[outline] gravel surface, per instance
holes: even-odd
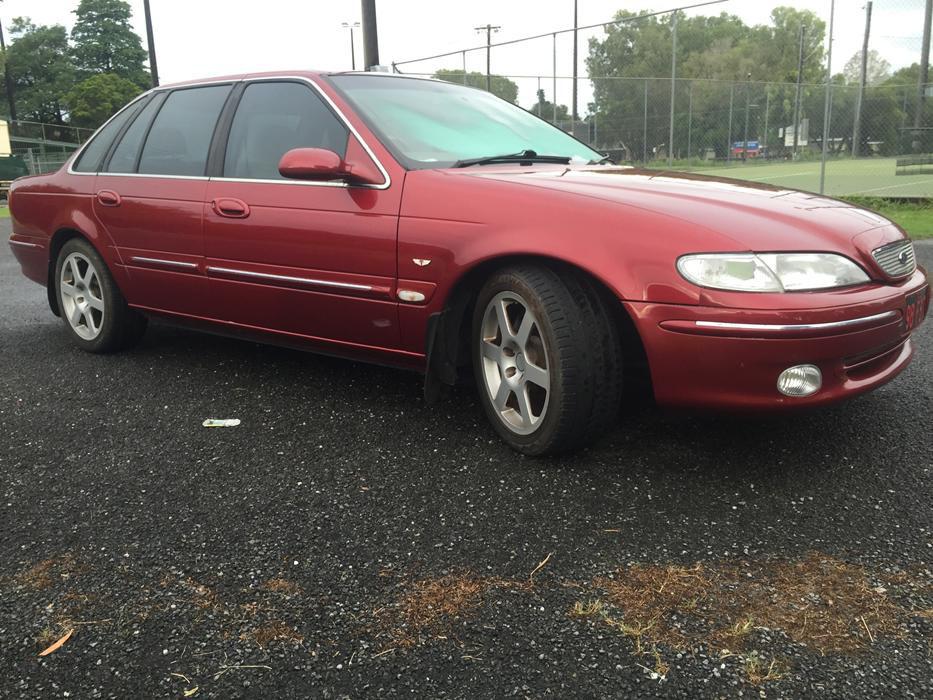
[[[593,697],[931,697],[933,693],[933,320],[919,329],[915,362],[900,378],[870,395],[818,412],[773,418],[669,414],[647,406],[634,409],[607,440],[573,458],[536,460],[520,457],[497,442],[468,388],[437,407],[424,406],[418,375],[152,325],[139,349],[116,356],[91,356],[74,349],[46,305],[44,289],[24,279],[5,244],[0,246],[0,656],[0,695],[10,697],[246,696]],[[239,418],[238,428],[203,428],[204,418]],[[933,245],[920,245],[919,261],[933,269]],[[45,658],[37,654],[70,631],[70,639]],[[636,580],[654,582],[639,590],[614,588]]]

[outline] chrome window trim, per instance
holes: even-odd
[[[304,186],[355,188],[384,190],[391,186],[391,179],[387,170],[369,145],[343,112],[315,81],[305,76],[283,74],[260,77],[220,80],[210,80],[182,85],[161,87],[148,90],[116,113],[102,125],[75,153],[69,161],[67,171],[71,175],[104,175],[110,177],[141,177],[179,179],[208,180],[223,182],[238,182],[269,183]],[[73,171],[71,166],[100,129],[129,106],[150,93],[214,85],[228,84],[235,85],[242,83],[250,84],[264,82],[274,82],[284,80],[294,80],[308,84],[312,89],[330,108],[357,139],[365,151],[373,160],[384,179],[384,184],[353,184],[341,181],[303,181],[283,179],[250,179],[202,176],[166,175],[139,173],[84,173]]]
[[[207,268],[208,273],[212,272],[237,276],[275,281],[289,282],[360,291],[372,291],[373,287],[368,285],[290,276],[281,275],[229,268],[209,266]]]
[[[195,263],[179,261],[151,258],[140,256],[131,256],[131,262],[146,263],[157,264],[174,267],[189,269],[197,269],[198,265]]]
[[[9,239],[8,243],[12,245],[17,245],[25,247],[39,248],[43,247],[38,244],[36,244],[24,241]]]
[[[763,324],[708,321],[694,321],[696,326],[702,328],[709,328],[743,330],[785,331],[822,330],[841,328],[896,317],[899,312],[892,310],[873,315],[841,321],[807,324]]]

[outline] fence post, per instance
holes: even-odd
[[[687,145],[687,150],[686,154],[688,165],[691,157],[692,143],[692,103],[693,81],[688,82],[688,122]]]
[[[644,109],[643,132],[643,161],[647,164],[648,160],[647,155],[647,134],[648,112],[648,80],[647,77],[644,81]]]
[[[733,117],[734,95],[734,89],[735,85],[733,82],[730,86],[730,98],[729,107],[728,130],[727,153],[727,162],[731,163],[732,157],[732,137]]]
[[[831,108],[832,64],[833,34],[834,24],[834,14],[835,0],[831,0],[830,12],[829,35],[826,77],[824,104],[824,113],[823,136],[820,171],[820,184],[819,193],[824,195],[825,185],[825,173],[828,150]]]
[[[465,50],[461,52],[462,56],[463,83],[465,85],[467,85],[467,75],[466,54]]]
[[[676,62],[677,40],[677,12],[672,13],[672,56],[671,79],[670,118],[668,148],[668,167],[672,169],[673,165],[674,136],[675,122],[675,102],[676,80]]]
[[[552,107],[553,115],[552,122],[556,124],[557,122],[557,97],[556,93],[557,87],[557,43],[556,39],[557,35],[555,31],[552,35],[553,56],[552,54],[552,98],[553,102]]]
[[[762,140],[762,151],[765,151],[767,147],[768,137],[769,121],[770,99],[770,93],[767,82],[764,87],[765,91],[766,101],[765,109],[764,130]]]

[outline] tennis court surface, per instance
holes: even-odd
[[[896,158],[868,158],[856,160],[846,159],[828,161],[826,167],[825,194],[838,196],[855,194],[882,197],[933,197],[933,173],[902,175],[895,175]],[[818,192],[820,177],[820,161],[774,163],[749,163],[730,166],[723,165],[710,168],[697,168],[693,172],[768,183],[789,188]]]

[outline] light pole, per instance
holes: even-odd
[[[355,53],[354,32],[354,28],[360,27],[360,22],[354,22],[350,23],[342,21],[341,26],[349,29],[351,54],[351,66],[352,70],[356,71],[355,62]]]
[[[483,26],[473,28],[478,32],[486,32],[487,45],[486,78],[486,91],[491,92],[491,36],[492,32],[498,32],[502,27],[489,24]]]

